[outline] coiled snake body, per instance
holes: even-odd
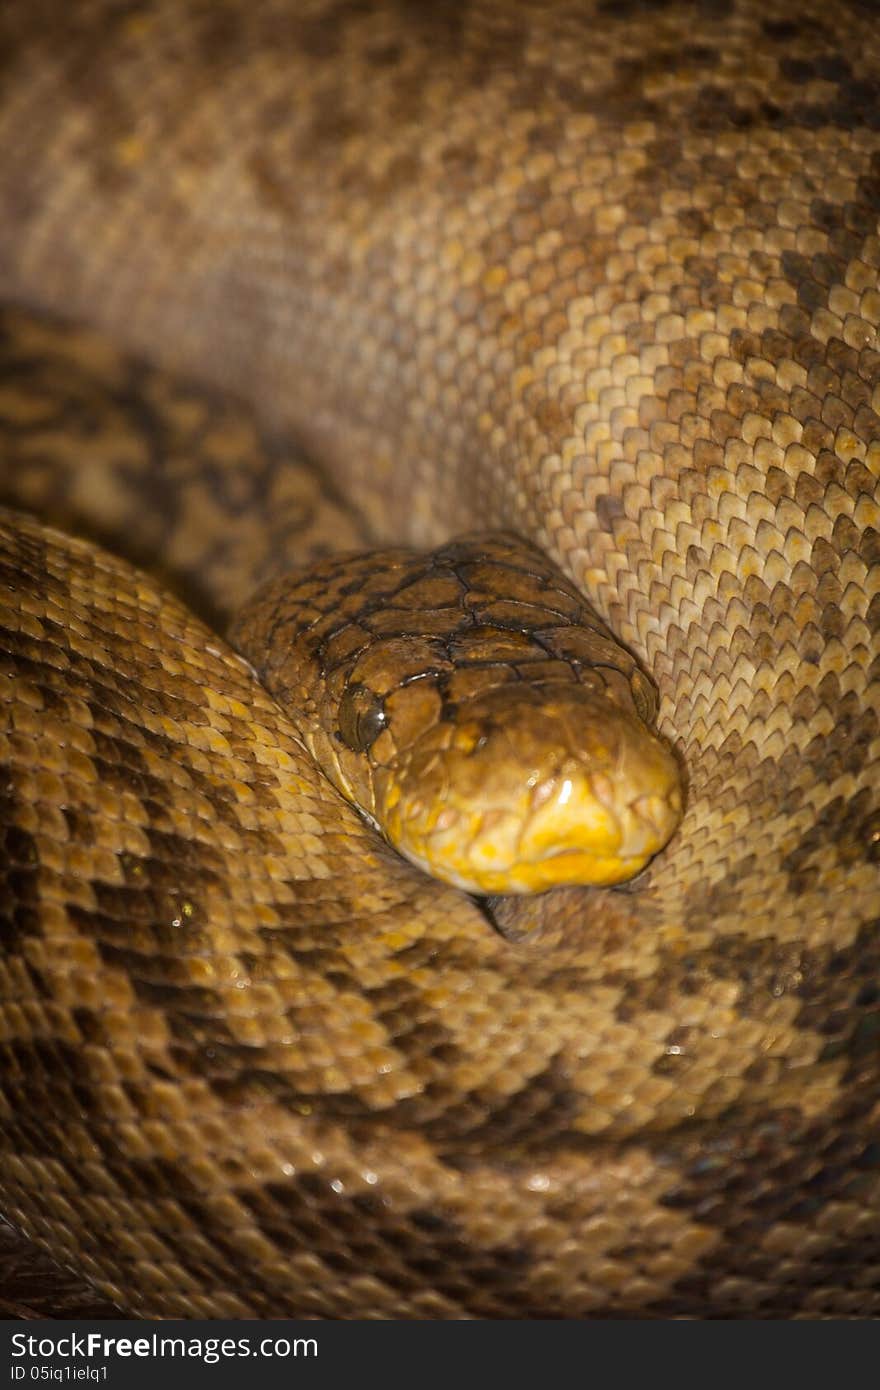
[[[0,1196],[7,1217],[122,1306],[147,1316],[326,1316],[865,1315],[880,1311],[880,777],[880,498],[880,96],[880,34],[871,5],[760,0],[700,4],[382,3],[86,2],[9,8],[0,19],[7,70],[0,100],[0,289],[7,299],[91,321],[123,347],[249,396],[270,428],[294,431],[380,539],[433,544],[477,524],[515,531],[552,556],[655,678],[661,728],[687,769],[686,815],[674,840],[629,889],[568,889],[493,908],[500,933],[472,899],[400,862],[338,798],[305,754],[288,718],[235,655],[160,585],[97,549],[9,513],[4,523],[1,763]],[[3,387],[7,434],[55,429],[28,400],[18,368]],[[260,499],[224,474],[221,448],[209,475],[211,507],[254,512]],[[3,464],[5,497],[28,507],[39,443],[27,471]],[[142,457],[121,457],[108,493],[136,498]],[[189,524],[166,517],[166,547],[179,550]],[[74,470],[91,469],[87,422]]]

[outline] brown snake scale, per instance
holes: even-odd
[[[122,1308],[146,1316],[464,1317],[867,1316],[880,1314],[880,227],[880,23],[872,0],[465,1],[418,5],[388,0],[36,0],[0,10],[0,295],[20,307],[2,319],[2,498],[144,561],[154,547],[161,581],[13,511],[4,515],[0,587],[0,1209],[14,1226]],[[577,889],[482,906],[403,863],[342,803],[242,660],[168,590],[185,571],[220,630],[249,587],[310,536],[315,477],[293,483],[284,434],[327,470],[333,539],[433,544],[476,526],[516,531],[554,559],[656,680],[660,727],[687,770],[686,816],[669,847],[626,889]],[[263,430],[188,379],[250,400]],[[40,325],[24,309],[85,321],[102,337]]]

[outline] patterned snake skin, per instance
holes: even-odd
[[[141,1315],[401,1317],[864,1316],[880,1314],[880,234],[880,24],[868,0],[724,0],[605,3],[216,0],[37,0],[0,11],[0,293],[19,304],[87,320],[126,350],[248,397],[269,432],[290,432],[328,469],[341,513],[358,508],[377,540],[434,543],[478,525],[516,531],[558,562],[655,678],[661,727],[688,771],[685,820],[669,846],[629,888],[564,891],[485,907],[398,860],[329,787],[247,667],[166,588],[103,551],[8,514],[0,579],[4,657],[0,861],[0,1205],[11,1222],[121,1306]],[[3,384],[3,410],[23,437],[42,420],[14,371]],[[122,457],[112,486],[130,494],[151,448]],[[26,481],[3,462],[5,495],[26,502]],[[182,534],[169,519],[159,540],[179,553]],[[230,510],[252,510],[247,492],[232,488]],[[88,472],[90,421],[75,447]]]

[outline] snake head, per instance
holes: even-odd
[[[250,602],[236,626],[238,643],[297,723],[305,743],[338,789],[377,825],[395,849],[435,877],[475,893],[532,893],[563,885],[610,885],[632,877],[667,843],[681,816],[682,796],[678,762],[647,724],[656,709],[652,684],[570,582],[544,556],[509,535],[468,536],[428,555],[402,550],[333,558],[314,569],[272,582]]]

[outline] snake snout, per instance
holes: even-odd
[[[574,683],[548,694],[523,688],[504,691],[504,719],[498,719],[499,691],[475,703],[453,736],[433,730],[388,772],[379,815],[389,838],[401,853],[435,876],[476,893],[533,893],[564,885],[611,885],[632,877],[666,844],[680,820],[682,801],[678,766],[672,754],[636,715]]]

